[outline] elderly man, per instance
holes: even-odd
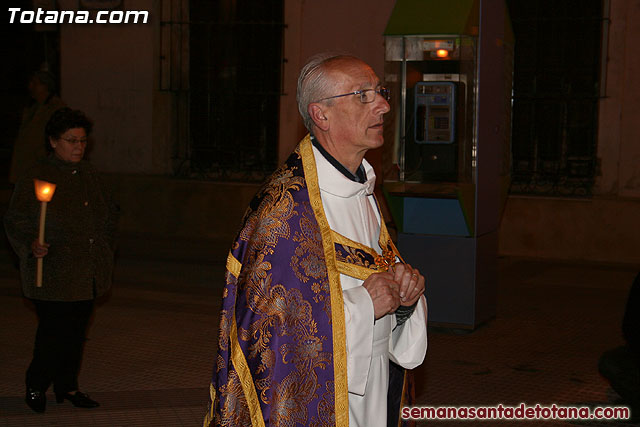
[[[321,56],[313,57],[302,70],[298,82],[298,105],[309,133],[282,167],[275,172],[251,202],[240,232],[228,256],[226,282],[222,302],[218,353],[211,385],[211,406],[204,425],[296,426],[387,426],[387,393],[389,386],[389,360],[409,370],[423,362],[427,347],[424,278],[417,270],[402,262],[388,234],[373,193],[376,174],[364,157],[366,151],[383,145],[383,115],[389,111],[388,92],[368,65],[353,56]]]

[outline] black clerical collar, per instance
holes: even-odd
[[[366,172],[363,165],[361,163],[357,170],[355,175],[352,173],[330,154],[326,150],[317,140],[313,135],[310,135],[311,141],[314,147],[318,149],[325,159],[330,163],[347,178],[355,182],[363,184],[367,182],[367,177]]]

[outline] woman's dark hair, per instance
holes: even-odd
[[[70,129],[79,128],[83,128],[88,136],[91,133],[93,126],[92,122],[88,119],[82,111],[65,107],[55,111],[45,126],[45,146],[48,152],[54,151],[49,142],[50,138],[59,139],[61,135]]]

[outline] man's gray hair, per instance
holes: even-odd
[[[309,105],[327,96],[332,96],[328,93],[331,83],[327,77],[328,64],[338,60],[356,60],[360,61],[360,59],[354,56],[346,54],[330,53],[321,53],[311,57],[301,71],[298,79],[297,88],[297,97],[298,109],[303,119],[305,127],[310,131],[313,129],[314,123],[307,110]]]

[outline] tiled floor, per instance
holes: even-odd
[[[597,372],[597,360],[602,352],[622,343],[620,325],[627,293],[637,271],[632,267],[565,264],[503,258],[500,262],[500,281],[498,299],[498,312],[496,318],[473,333],[458,335],[431,331],[427,361],[417,370],[419,401],[425,404],[455,406],[504,404],[514,406],[520,403],[548,405],[552,404],[565,405],[605,404],[614,397],[606,382]]]
[[[180,256],[172,257],[169,242],[157,241],[154,257],[142,256],[143,250],[125,252],[119,260],[112,295],[98,307],[91,327],[80,378],[81,388],[102,404],[99,408],[91,410],[73,408],[70,403],[56,404],[50,392],[46,414],[34,414],[23,402],[25,368],[29,362],[36,322],[34,313],[20,296],[17,274],[7,253],[0,257],[0,344],[0,426],[201,426],[208,398],[208,384],[216,343],[216,332],[225,248],[215,253],[213,263],[193,244],[194,257],[182,251]],[[472,333],[431,329],[426,363],[415,371],[418,404],[438,406],[517,404],[521,402],[540,405],[610,404],[615,397],[597,372],[597,359],[603,351],[620,343],[620,323],[627,291],[636,272],[636,267],[568,264],[516,259],[501,259],[497,317]],[[514,425],[539,425],[534,421],[520,421]],[[452,423],[434,422],[438,427]]]

